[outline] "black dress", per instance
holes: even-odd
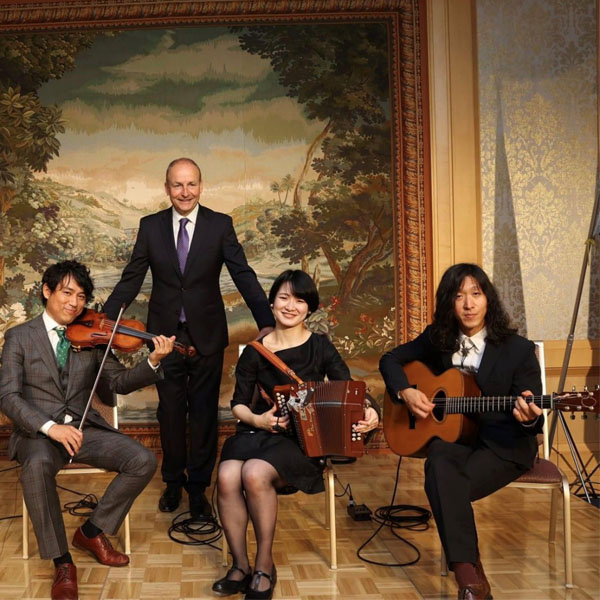
[[[288,484],[306,493],[313,494],[324,490],[322,474],[323,467],[319,460],[307,458],[302,452],[295,438],[261,429],[254,429],[250,426],[240,422],[236,434],[226,440],[222,450],[221,461],[233,459],[243,461],[254,458],[262,459],[271,464]],[[330,380],[350,380],[350,371],[335,348],[326,336],[313,333],[306,342],[298,346],[284,350],[275,353],[304,381],[323,381],[326,377]],[[266,401],[259,395],[252,407],[255,388],[258,382],[271,397],[273,387],[293,383],[288,377],[250,346],[247,346],[240,357],[236,369],[236,386],[231,405],[244,404],[250,407],[255,414],[262,414],[270,408]]]

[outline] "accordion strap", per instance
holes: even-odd
[[[297,376],[295,372],[282,360],[260,342],[255,340],[249,343],[253,348],[277,368],[297,383],[302,385],[303,380]]]

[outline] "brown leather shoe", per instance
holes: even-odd
[[[55,572],[55,576],[51,591],[51,600],[78,600],[78,593],[76,569],[75,565],[71,563],[64,563],[56,567]]]
[[[477,564],[456,562],[451,565],[459,588],[458,595],[458,600],[493,600],[491,593],[491,589],[479,560]]]
[[[493,600],[493,599],[489,585],[481,584],[471,584],[467,586],[459,588],[458,597],[459,600]]]
[[[100,563],[108,566],[119,567],[126,566],[129,562],[129,557],[125,554],[114,550],[110,542],[103,532],[92,538],[87,538],[79,527],[75,533],[72,542],[73,546],[81,550],[91,553]]]

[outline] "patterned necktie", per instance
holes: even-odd
[[[70,342],[66,338],[66,328],[57,326],[53,329],[58,333],[59,339],[56,350],[57,361],[60,369],[64,369],[67,359],[68,353],[70,346]]]
[[[177,240],[177,252],[181,273],[183,274],[185,269],[189,248],[189,236],[186,229],[186,224],[191,221],[185,217],[179,220],[180,225]],[[182,305],[180,315],[180,321],[185,322],[186,318],[184,310]]]

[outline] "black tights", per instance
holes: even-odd
[[[257,551],[254,569],[270,574],[273,569],[272,548],[277,516],[277,496],[276,489],[285,483],[271,464],[259,459],[251,459],[246,461],[230,460],[221,462],[218,472],[218,508],[221,521],[233,558],[233,564],[247,573],[250,569],[247,551],[246,534],[248,519],[252,521],[257,543]],[[268,589],[270,582],[263,576],[259,581],[257,590]],[[244,576],[235,570],[230,579],[239,580]]]

